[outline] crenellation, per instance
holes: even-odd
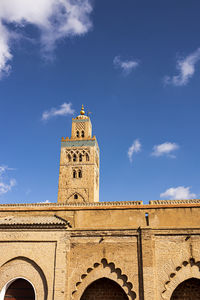
[[[83,106],[80,115],[72,119],[72,133],[71,138],[62,138],[61,145],[58,197],[57,203],[7,204],[0,204],[0,300],[12,299],[33,300],[161,300],[199,300],[200,290],[200,228],[199,224],[200,208],[200,199],[182,200],[160,200],[150,201],[148,205],[140,201],[99,202],[99,150],[96,138],[92,136],[92,127],[90,119],[85,113]]]
[[[72,125],[71,138],[66,141],[62,140],[60,159],[59,185],[58,190],[58,203],[91,203],[99,201],[99,149],[97,144],[96,139],[92,138],[92,125],[89,117],[85,115],[83,106],[79,116],[72,120]]]

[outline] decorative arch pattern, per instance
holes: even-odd
[[[195,278],[200,279],[200,261],[194,262],[196,261],[192,258],[188,261],[183,261],[181,265],[177,266],[175,270],[169,275],[169,280],[165,282],[164,287],[164,289],[162,293],[162,298],[165,299],[170,300],[170,298],[173,292],[178,285],[184,281],[190,278]]]
[[[90,159],[90,150],[87,148],[83,148],[79,149],[75,148],[74,149],[70,148],[65,150],[67,162],[75,161],[79,162],[78,161],[82,162],[91,160]],[[75,158],[76,156],[76,160],[74,160]]]
[[[46,278],[41,268],[33,261],[25,257],[17,257],[8,261],[0,267],[0,291],[2,291],[5,286],[14,279],[19,278],[23,278],[28,281],[34,286],[36,297],[37,300],[41,299],[42,300],[47,300],[48,290]]]
[[[77,192],[75,192],[71,194],[68,198],[67,201],[69,202],[67,203],[74,202],[74,200],[78,200],[80,202],[85,202],[85,200],[83,196],[79,193]]]
[[[114,262],[108,263],[106,259],[104,257],[99,264],[97,261],[92,267],[88,268],[86,272],[80,276],[80,280],[76,283],[74,290],[72,292],[72,299],[75,300],[79,300],[84,291],[90,284],[96,280],[104,277],[112,280],[119,284],[119,285],[125,292],[129,300],[133,300],[136,299],[136,293],[132,290],[133,286],[131,282],[128,281],[128,277],[124,274],[122,272],[120,268],[116,268]]]

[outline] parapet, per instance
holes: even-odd
[[[153,200],[149,201],[149,204],[152,205],[167,205],[172,204],[170,205],[179,204],[195,204],[200,203],[200,199],[186,199],[182,200]]]

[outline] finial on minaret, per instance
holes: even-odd
[[[85,115],[84,107],[82,103],[82,107],[80,113],[81,115]]]

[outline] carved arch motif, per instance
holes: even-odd
[[[0,291],[2,291],[5,286],[14,279],[19,278],[23,278],[31,283],[34,288],[37,300],[41,299],[42,300],[46,300],[47,298],[48,292],[48,288],[46,278],[41,268],[33,261],[32,260],[25,257],[16,257],[12,259],[3,264],[0,268]]]
[[[88,161],[90,160],[90,150],[87,148],[83,148],[79,149],[75,148],[74,149],[70,148],[71,149],[67,149],[65,150],[66,156],[66,158],[67,162],[71,162],[71,159],[73,162],[73,159],[76,155],[76,161]],[[81,160],[80,159],[81,156]]]
[[[192,258],[188,261],[183,261],[181,265],[176,267],[176,268],[169,276],[169,280],[165,282],[164,287],[164,289],[162,293],[162,298],[168,300],[170,300],[171,296],[173,292],[179,284],[186,280],[191,278],[195,278],[200,279],[200,261],[194,262],[196,261]]]
[[[101,278],[105,277],[114,281],[119,284],[119,285],[125,292],[129,300],[133,300],[136,299],[136,293],[132,290],[133,286],[131,282],[128,281],[128,277],[124,274],[122,272],[120,268],[116,268],[114,262],[108,263],[106,259],[104,259],[106,258],[102,259],[100,263],[95,263],[92,267],[88,268],[86,272],[85,273],[81,275],[80,279],[76,284],[75,288],[72,292],[72,299],[75,300],[79,300],[81,297],[85,289],[93,282]]]
[[[78,192],[74,192],[71,194],[70,195],[67,200],[68,203],[73,202],[75,201],[73,200],[77,200],[82,203],[83,202],[85,202],[85,200],[83,196]]]

